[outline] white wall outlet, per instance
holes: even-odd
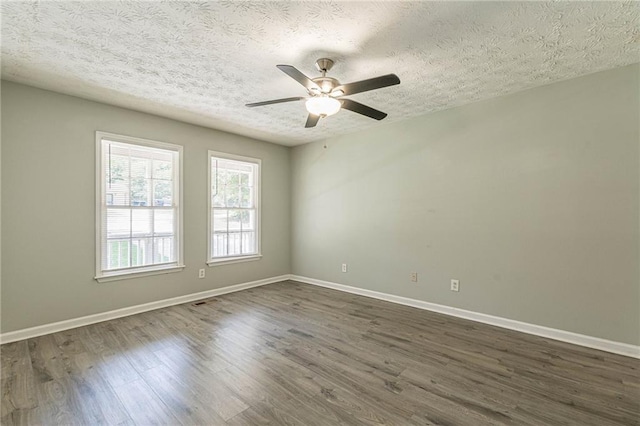
[[[451,279],[451,291],[458,292],[459,292],[459,280],[455,279]]]
[[[417,272],[412,272],[410,275],[410,281],[413,282],[417,282],[418,280],[418,276]]]
[[[348,271],[348,265],[345,263],[343,263],[341,269],[341,270],[343,273],[347,273]]]
[[[199,269],[199,273],[198,278],[203,279],[201,278],[205,278],[205,273],[206,275],[205,269]]]

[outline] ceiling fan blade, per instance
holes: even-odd
[[[341,90],[344,95],[350,95],[395,85],[400,84],[400,80],[398,76],[394,74],[390,74],[382,76],[355,82],[336,87],[333,91]]]
[[[339,99],[342,104],[342,108],[358,113],[377,120],[381,120],[385,118],[387,114],[383,112],[370,107],[355,101],[348,99]]]
[[[312,90],[312,89],[320,91],[321,90],[319,86],[300,71],[294,67],[289,65],[277,65],[278,70],[279,69],[298,82],[302,85],[308,90]]]
[[[273,104],[288,102],[302,100],[307,99],[303,97],[291,97],[289,98],[285,98],[273,100],[246,104],[247,107],[254,107]]]
[[[305,128],[308,128],[315,127],[318,122],[320,118],[320,116],[311,114],[309,114],[305,125]]]

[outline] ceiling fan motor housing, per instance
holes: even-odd
[[[339,81],[334,78],[324,76],[310,79],[315,83],[321,88],[321,92],[325,94],[329,93],[336,87],[340,85]],[[311,90],[310,93],[315,95],[319,93],[316,91]]]

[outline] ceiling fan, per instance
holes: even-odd
[[[337,113],[341,109],[346,109],[380,121],[388,115],[383,112],[342,96],[350,95],[395,85],[401,82],[396,74],[389,74],[342,85],[337,79],[325,76],[335,63],[329,58],[321,58],[316,61],[316,68],[321,72],[323,76],[311,79],[291,65],[277,65],[278,68],[306,88],[309,96],[305,97],[293,97],[246,104],[247,108],[287,102],[306,100],[305,105],[309,114],[305,126],[307,128],[314,127],[320,119]]]

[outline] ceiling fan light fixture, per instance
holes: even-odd
[[[311,114],[324,117],[336,114],[340,110],[341,106],[341,102],[331,97],[327,96],[316,96],[318,97],[313,97],[307,100],[305,105],[308,112]]]

